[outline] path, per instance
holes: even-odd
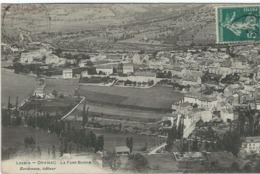
[[[154,148],[154,149],[147,153],[148,155],[157,154],[156,152],[162,148],[164,148],[166,146],[166,142],[162,144]]]

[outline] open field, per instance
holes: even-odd
[[[148,159],[149,163],[149,167],[150,166],[152,170],[149,172],[156,173],[175,173],[179,172],[178,162],[175,159],[173,155],[174,154],[167,153],[166,154],[162,154],[148,155],[144,156]]]
[[[80,86],[79,91],[78,89],[78,94],[86,96],[86,99],[91,102],[111,105],[128,107],[131,108],[147,109],[154,110],[162,110],[170,112],[172,104],[177,101],[181,100],[183,95],[180,93],[174,92],[172,88],[166,87],[161,87],[157,86],[147,89],[128,88],[120,87],[111,87],[91,86]]]
[[[140,110],[136,109],[132,109],[114,106],[102,105],[87,103],[87,106],[85,107],[89,107],[89,112],[91,116],[92,112],[94,115],[99,114],[103,114],[104,117],[117,119],[122,120],[139,121],[146,121],[150,122],[150,121],[154,122],[160,120],[164,116],[172,116],[172,114],[170,113],[164,113],[149,111]],[[72,120],[76,117],[75,116],[79,119],[77,120],[82,120],[82,117],[83,103],[82,103],[65,119],[68,120]]]
[[[72,97],[67,97],[63,98],[56,98],[45,100],[38,100],[32,99],[19,109],[27,111],[32,111],[36,108],[37,111],[42,112],[47,112],[50,114],[59,114],[62,116],[69,112],[71,109],[79,103],[80,99]]]
[[[28,97],[32,95],[34,90],[38,87],[38,85],[37,80],[33,77],[25,75],[20,74],[16,74],[12,72],[7,72],[9,71],[2,70],[1,73],[1,84],[2,90],[1,95],[2,93],[1,100],[1,106],[7,106],[8,102],[8,98],[10,95],[11,99],[11,103],[14,104],[15,104],[16,100],[17,95],[18,96],[18,100],[19,102]]]
[[[164,141],[164,138],[160,138],[155,136],[141,135],[134,134],[130,133],[116,132],[111,132],[103,130],[92,130],[95,134],[100,135],[104,135],[104,149],[110,151],[114,150],[114,147],[119,146],[125,146],[126,144],[126,138],[129,137],[133,137],[133,151],[140,151],[145,145],[146,142],[147,144],[148,149],[153,147],[156,146],[156,143],[159,143]]]
[[[14,147],[18,149],[24,149],[24,138],[27,137],[33,137],[37,145],[38,143],[41,147],[42,151],[46,151],[47,149],[52,147],[52,145],[58,146],[60,142],[58,137],[52,134],[47,133],[40,130],[37,130],[33,128],[27,127],[29,128],[21,127],[2,127],[2,146],[3,148]]]
[[[65,95],[69,95],[74,96],[76,87],[77,87],[78,79],[45,79],[46,87],[45,86],[45,91],[47,94],[53,92],[51,91],[56,90],[59,94],[62,93]]]

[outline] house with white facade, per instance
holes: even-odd
[[[96,70],[97,74],[102,74],[109,75],[113,74],[113,66],[111,65],[98,65],[97,67],[96,65]]]
[[[137,52],[135,55],[134,53],[133,60],[133,64],[138,64],[138,65],[142,64],[141,58],[139,54]]]
[[[68,79],[73,78],[73,69],[64,69],[63,72],[63,79]]]
[[[216,108],[218,101],[217,97],[215,96],[207,96],[197,93],[188,93],[184,95],[183,103],[184,102],[189,102],[187,103],[197,104],[199,108],[206,108],[211,109]]]
[[[22,53],[21,56],[20,60],[21,64],[31,64],[33,61],[33,57],[31,53]]]
[[[221,118],[224,122],[233,121],[235,119],[235,115],[232,108],[221,108],[220,112],[220,116]]]
[[[123,74],[133,73],[134,72],[134,68],[133,65],[125,64],[123,64]]]
[[[46,94],[45,95],[44,88],[45,87],[39,87],[41,88],[36,88],[34,91],[33,96],[37,97],[44,98]]]
[[[255,153],[260,154],[260,136],[255,136],[257,137],[245,137],[244,142],[243,142],[241,147],[241,151],[243,151],[247,153]]]

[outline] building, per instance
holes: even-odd
[[[45,62],[47,64],[54,64],[58,66],[63,65],[66,63],[66,59],[64,58],[59,58],[58,56],[51,54],[46,57]]]
[[[243,143],[242,144],[242,145],[241,149],[245,151],[247,153],[249,153],[254,152],[259,154],[260,152],[260,136],[256,136],[258,137],[245,137],[245,139]]]
[[[138,64],[138,65],[142,64],[141,58],[139,54],[135,53],[137,54],[134,54],[133,59],[133,64]]]
[[[214,97],[204,96],[198,93],[188,93],[184,95],[183,103],[184,102],[189,102],[187,103],[197,104],[199,108],[205,108],[212,109],[216,107],[218,102],[217,97]]]
[[[202,82],[201,77],[197,76],[189,75],[188,76],[184,76],[182,79],[182,83],[180,84],[185,85],[198,85],[202,84]]]
[[[44,87],[40,88],[36,88],[34,91],[33,96],[43,98],[45,97]]]
[[[166,68],[166,71],[169,72],[170,71],[173,76],[176,75],[180,77],[181,77],[186,73],[186,69],[184,68],[183,68],[176,66],[177,67]]]
[[[31,54],[32,53],[22,53],[21,56],[20,60],[21,64],[31,64],[33,62],[33,58]]]
[[[231,121],[235,119],[235,115],[232,108],[221,108],[220,112],[222,120],[225,122]]]
[[[123,64],[123,74],[132,73],[134,72],[134,67],[131,65],[129,65]]]
[[[130,149],[126,146],[117,146],[116,148],[115,146],[115,151],[116,155],[129,155],[130,153]]]
[[[102,66],[101,64],[100,66],[96,66],[96,70],[97,74],[109,75],[113,74],[114,70],[113,71],[113,66],[109,65],[104,65]]]
[[[73,78],[73,70],[71,69],[64,69],[63,72],[63,79],[68,79]]]
[[[138,76],[151,77],[155,78],[156,76],[156,72],[147,70],[141,70],[143,71],[140,70],[138,71],[137,71],[133,74],[136,76]]]

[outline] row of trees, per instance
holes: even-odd
[[[236,130],[240,135],[241,136],[259,136],[260,134],[260,130],[259,121],[260,117],[257,111],[251,109],[251,106],[249,106],[248,109],[237,109],[238,115],[238,119],[236,125],[237,123],[237,130]],[[231,121],[231,127],[233,126]]]
[[[168,134],[166,142],[166,148],[165,146],[166,151],[171,151],[175,140],[177,139],[181,139],[183,135],[183,132],[184,126],[182,121],[180,121],[177,128],[176,124],[175,126],[174,124],[172,128],[168,130]]]
[[[236,162],[232,162],[230,166],[222,166],[219,161],[205,161],[201,163],[205,166],[205,170],[208,171],[216,173],[259,173],[260,171],[260,160],[259,160],[254,163],[256,164],[249,162],[246,163],[242,166],[241,166]]]
[[[103,166],[108,167],[109,167],[114,171],[121,169],[125,171],[129,171],[137,173],[144,173],[148,172],[150,168],[149,163],[149,161],[143,155],[139,153],[135,154],[130,154],[128,157],[128,159],[125,165],[122,166],[121,158],[114,153],[112,153],[108,152],[106,156],[104,156],[103,161]]]
[[[204,148],[206,151],[210,150],[215,151],[227,151],[237,156],[240,150],[240,149],[242,142],[240,135],[237,131],[228,131],[221,135],[217,135],[213,130],[214,129],[208,129],[207,133],[209,137],[212,137],[209,139],[204,139],[203,141],[203,138],[197,139],[196,137],[192,140],[187,140],[182,138],[183,134],[183,128],[181,123],[180,122],[177,129],[175,125],[169,130],[167,139],[166,144],[166,148],[165,146],[166,151],[171,151],[175,140],[177,139],[182,139],[180,147],[179,148],[180,152],[195,151],[200,151],[203,143],[205,143]]]
[[[85,149],[85,148],[93,150],[95,152],[99,151],[103,151],[104,145],[104,136],[102,135],[98,136],[91,131],[85,131],[84,129],[78,130],[77,130],[72,127],[70,128],[69,124],[67,127],[67,132],[63,134],[61,140],[62,140],[61,151],[63,153],[71,153],[73,149],[72,146],[73,144],[76,145],[76,152],[78,152]]]

